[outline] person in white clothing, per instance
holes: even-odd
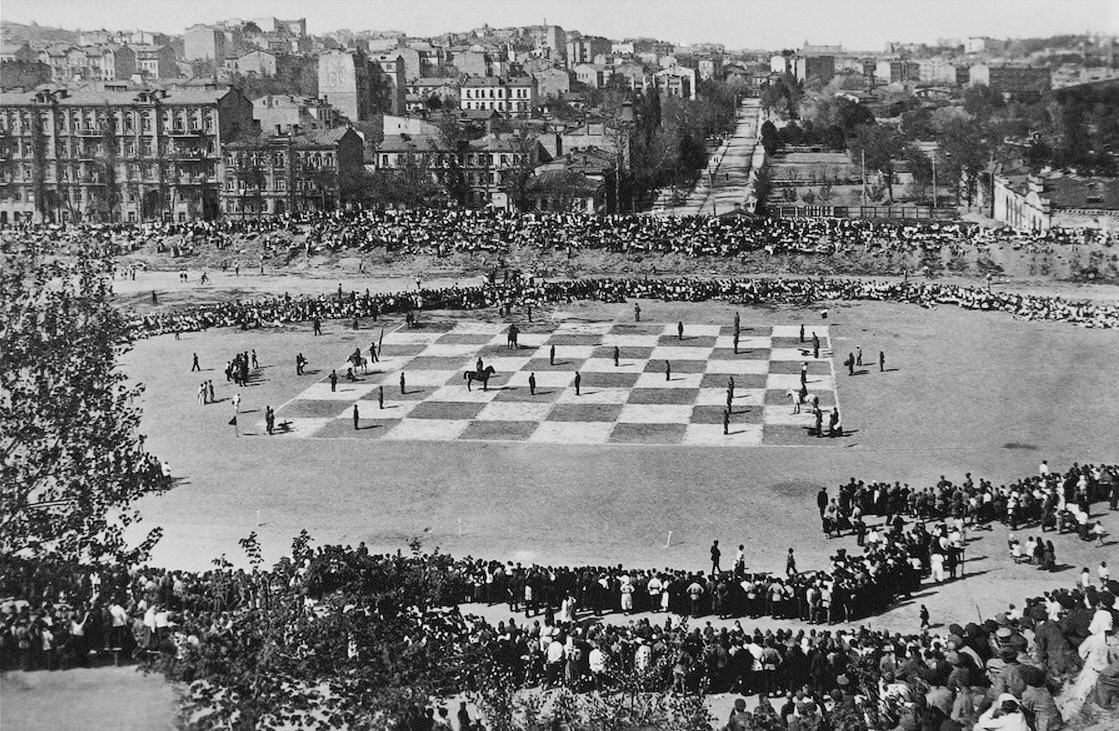
[[[974,726],[975,731],[1029,731],[1029,725],[1016,697],[1008,693],[1003,693],[998,697],[997,702],[981,715]]]
[[[1101,583],[1101,585],[1106,584],[1110,577],[1110,573],[1106,561],[1102,561],[1097,569],[1097,574]]]

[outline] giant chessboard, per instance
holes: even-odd
[[[799,340],[800,325],[741,327],[738,355],[733,352],[733,326],[685,325],[684,337],[679,340],[676,323],[568,322],[520,334],[518,349],[507,348],[506,323],[428,323],[417,329],[400,328],[384,334],[381,360],[352,382],[345,379],[347,353],[336,353],[339,381],[333,393],[327,379],[316,382],[276,411],[276,422],[286,424],[279,438],[364,439],[419,441],[488,441],[564,444],[627,444],[741,447],[764,445],[837,444],[844,440],[811,437],[808,432],[815,421],[808,407],[796,415],[786,391],[799,389],[802,364],[808,363],[807,389],[825,411],[837,405],[836,380],[827,325],[807,326],[805,343]],[[467,387],[463,372],[475,370],[478,357],[497,371],[487,389]],[[734,379],[729,434],[722,433],[728,381]],[[812,358],[811,335],[820,336],[820,358]],[[359,408],[359,430],[353,427],[352,406]],[[574,373],[581,375],[581,394],[575,394]],[[384,389],[384,409],[378,408],[378,387]],[[530,395],[529,376],[535,373],[536,393]],[[404,372],[407,392],[400,393],[399,378]],[[613,359],[615,345],[621,351],[618,367]],[[555,364],[548,363],[551,346],[555,346]],[[670,364],[671,378],[665,380],[666,361]],[[318,372],[329,376],[330,366]]]

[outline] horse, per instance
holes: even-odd
[[[483,390],[488,391],[488,381],[495,373],[495,369],[491,366],[486,366],[482,371],[464,371],[464,378],[467,382],[468,390],[472,390],[472,385],[474,381],[480,381],[483,386]]]
[[[347,359],[355,368],[360,367],[363,373],[367,372],[368,359],[356,352]]]

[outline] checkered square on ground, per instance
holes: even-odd
[[[460,344],[480,346],[490,343],[494,340],[493,334],[489,332],[482,333],[460,332],[453,331],[445,334],[436,341],[438,344]]]
[[[830,376],[832,372],[830,361],[826,360],[821,360],[815,361],[809,358],[805,360],[799,360],[771,361],[769,371],[770,375],[779,374],[795,374],[799,377],[802,364],[807,363],[808,367],[807,371],[810,379],[815,376]]]
[[[634,386],[638,388],[679,388],[694,389],[699,388],[704,374],[698,373],[680,373],[675,371],[670,374],[670,378],[666,381],[664,373],[642,373]]]
[[[539,374],[545,372],[566,372],[572,374],[576,371],[581,369],[585,359],[579,358],[572,358],[557,356],[554,363],[550,363],[546,353],[543,358],[537,357],[532,358],[521,370],[522,373],[527,372],[536,372],[539,379]]]
[[[426,401],[416,405],[409,413],[409,419],[464,420],[475,419],[484,407],[484,403],[437,401]]]
[[[525,441],[538,429],[539,422],[534,420],[518,421],[493,421],[480,420],[470,422],[457,438],[462,440]]]
[[[748,388],[740,386],[736,383],[734,393],[733,403],[737,405],[764,405],[766,394],[765,388]],[[726,407],[726,387],[701,388],[694,402],[698,405]]]
[[[757,446],[762,444],[763,438],[763,428],[761,424],[731,424],[726,435],[723,435],[721,421],[719,424],[687,424],[683,444],[695,446],[729,447]]]
[[[593,347],[602,343],[603,336],[594,334],[563,334],[555,333],[546,342],[546,346],[555,345],[557,349],[576,346],[587,347]]]
[[[364,418],[364,414],[359,414],[359,426],[356,431],[353,427],[352,417],[349,416],[332,420],[315,434],[315,438],[326,439],[345,438],[374,440],[382,438],[393,428],[401,423],[401,419],[382,419]]]
[[[346,404],[337,400],[307,400],[299,399],[286,404],[276,411],[276,418],[335,418],[346,409]]]
[[[545,421],[540,424],[534,433],[530,436],[528,441],[534,443],[548,443],[601,445],[605,443],[616,425],[612,422]]]
[[[723,414],[726,404],[721,405],[698,405],[693,407],[692,412],[689,418],[690,423],[699,423],[722,424]],[[763,407],[758,405],[750,405],[734,403],[731,409],[731,423],[762,423],[764,416]]]
[[[552,402],[542,400],[538,402],[489,402],[476,416],[476,420],[493,421],[540,421],[545,420],[552,407]]]
[[[654,345],[643,346],[619,345],[619,359],[620,363],[640,361],[646,360],[651,355]],[[593,349],[590,357],[593,359],[608,360],[612,365],[613,359],[614,344],[606,344],[608,345],[597,346]]]
[[[625,405],[618,418],[618,422],[631,423],[688,423],[693,407],[689,404],[654,404],[630,403]]]
[[[659,336],[665,333],[664,324],[652,323],[616,323],[610,327],[607,333],[608,337],[625,336]]]
[[[391,441],[449,441],[457,439],[470,422],[462,420],[418,419],[408,418],[389,430],[384,439]]]
[[[548,414],[547,420],[551,422],[560,421],[595,422],[616,422],[622,411],[624,405],[601,403],[585,402],[581,403],[557,403]]]
[[[651,360],[645,363],[643,370],[644,373],[657,373],[663,375],[665,371],[667,363],[672,373],[704,373],[706,369],[706,361],[700,360],[669,360]]]
[[[609,443],[636,444],[680,444],[683,440],[686,430],[686,424],[678,423],[631,423],[621,422],[616,424],[609,437]]]
[[[536,403],[549,404],[560,398],[565,390],[561,387],[538,386],[535,394],[531,394],[527,385],[519,385],[517,386],[506,386],[498,391],[491,403]]]
[[[698,389],[634,388],[629,392],[628,404],[666,404],[689,405],[694,404],[698,394]]]

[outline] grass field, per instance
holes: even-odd
[[[237,539],[257,530],[269,561],[285,552],[292,537],[305,527],[318,542],[366,542],[373,551],[396,551],[414,536],[451,553],[543,563],[591,562],[648,566],[701,567],[713,537],[728,547],[745,542],[751,569],[780,570],[787,547],[794,546],[801,567],[821,566],[838,546],[855,550],[853,538],[826,540],[821,536],[813,498],[820,485],[833,489],[848,478],[896,480],[922,486],[969,471],[999,482],[1033,472],[1042,458],[1059,470],[1073,461],[1119,461],[1119,336],[1113,333],[1018,321],[1006,315],[872,303],[832,305],[828,323],[838,369],[836,389],[851,436],[838,447],[760,445],[738,449],[674,446],[581,445],[272,438],[232,432],[229,401],[203,407],[195,401],[197,382],[214,379],[219,400],[233,395],[221,371],[234,352],[255,348],[264,367],[257,383],[242,390],[242,424],[260,421],[265,405],[278,406],[301,393],[311,382],[294,374],[294,353],[307,354],[313,370],[341,361],[356,345],[366,349],[381,325],[354,332],[343,323],[327,323],[325,336],[313,338],[309,326],[244,332],[229,329],[142,341],[122,360],[125,372],[145,385],[143,429],[153,452],[168,461],[179,482],[171,492],[143,500],[144,525],[165,528],[153,563],[202,570],[222,552],[239,562]],[[870,622],[874,627],[915,630],[918,603],[929,605],[935,623],[966,621],[1004,609],[1006,603],[1075,580],[1075,569],[1114,554],[1114,541],[1101,550],[1064,535],[1054,540],[1065,570],[1051,575],[1007,560],[1004,529],[997,528],[968,545],[968,579],[924,590],[916,602],[901,604]],[[76,718],[71,705],[45,702],[45,697],[82,699],[83,718],[90,728],[153,728],[171,724],[169,687],[117,671],[9,675],[2,679],[5,720],[21,728],[52,728]],[[644,320],[726,326],[736,309],[728,305],[642,302]],[[578,303],[536,319],[628,322],[633,306]],[[820,323],[817,310],[738,308],[743,322],[763,326]],[[848,377],[837,364],[859,345],[870,362],[884,349],[890,371]],[[132,716],[122,718],[104,698],[114,687],[124,687]],[[427,318],[447,322],[493,319],[493,313],[431,313]],[[207,371],[189,372],[193,351]],[[1119,531],[1116,514],[1104,517],[1112,533]],[[504,613],[495,607],[484,612],[495,619]],[[719,716],[729,699],[716,700]]]

